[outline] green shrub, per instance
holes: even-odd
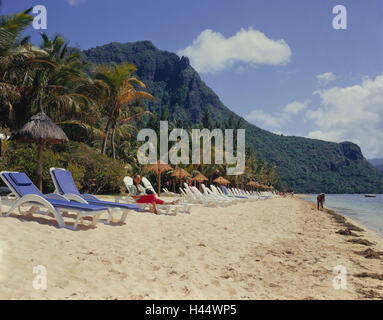
[[[125,175],[124,163],[118,161],[101,154],[87,145],[80,143],[71,141],[65,144],[61,145],[46,146],[43,153],[43,193],[54,192],[54,186],[49,171],[50,167],[55,167],[68,169],[72,174],[74,180],[81,193],[104,194],[115,194],[120,192],[120,187],[123,186],[123,178]],[[37,181],[36,169],[37,165],[37,150],[36,145],[7,142],[0,164],[0,170],[15,171],[25,172],[31,178],[33,182]]]

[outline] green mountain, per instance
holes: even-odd
[[[359,147],[351,142],[335,143],[299,137],[277,135],[252,125],[234,113],[223,104],[218,97],[201,79],[199,75],[190,65],[188,58],[184,57],[180,58],[175,53],[159,50],[149,41],[131,43],[113,43],[83,51],[84,59],[96,64],[131,62],[138,67],[137,75],[147,86],[147,90],[158,99],[151,109],[155,111],[164,106],[168,108],[169,115],[172,120],[178,119],[186,124],[199,123],[203,114],[208,110],[216,121],[225,121],[231,117],[235,121],[242,120],[242,128],[246,129],[247,144],[254,147],[257,157],[275,165],[283,182],[283,186],[296,192],[315,193],[319,192],[334,193],[383,193],[383,173],[374,168],[363,156]]]

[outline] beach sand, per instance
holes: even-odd
[[[358,299],[383,298],[383,257],[375,252],[383,251],[383,240],[362,226],[365,231],[351,231],[356,235],[343,235],[336,232],[353,228],[331,211],[317,211],[315,205],[296,198],[277,198],[266,200],[242,203],[225,208],[210,208],[195,206],[191,215],[159,216],[148,213],[132,213],[128,215],[125,225],[107,225],[100,223],[94,229],[82,226],[76,231],[58,228],[54,220],[43,216],[26,219],[17,214],[7,218],[0,218],[0,299]],[[36,275],[32,269],[38,265],[45,266],[47,273],[47,290],[34,289],[32,283]],[[339,265],[346,267],[347,289],[334,289],[333,280],[336,275],[332,269]],[[353,239],[363,239],[372,242],[372,247],[347,241]],[[359,254],[367,250],[366,257]],[[354,225],[358,224],[348,219]]]

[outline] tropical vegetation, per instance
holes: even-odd
[[[149,127],[159,132],[159,120],[170,120],[170,129],[186,125],[189,131],[193,128],[241,128],[241,122],[232,118],[211,120],[213,110],[207,110],[199,115],[194,124],[187,123],[181,118],[169,117],[168,107],[155,105],[157,99],[155,90],[149,93],[145,84],[139,77],[139,71],[134,64],[125,62],[117,63],[94,64],[85,59],[78,50],[73,50],[61,36],[57,35],[52,38],[45,34],[41,34],[41,45],[37,46],[31,43],[29,37],[22,37],[23,31],[30,25],[32,18],[29,9],[21,13],[0,16],[0,132],[7,133],[18,129],[33,115],[40,111],[44,112],[64,130],[71,141],[65,145],[45,146],[43,179],[44,191],[52,191],[52,186],[49,176],[49,166],[64,167],[70,170],[81,191],[96,193],[117,193],[121,191],[122,179],[124,175],[143,171],[144,167],[137,163],[136,155],[139,147],[136,137],[138,130]],[[31,178],[35,178],[36,152],[32,146],[19,144],[12,141],[2,142],[0,170],[14,170],[26,172]],[[239,177],[228,177],[233,184],[241,184],[245,186],[247,181],[252,180],[279,188],[281,183],[274,166],[256,158],[254,150],[248,147],[245,173]],[[197,165],[179,164],[192,175],[200,172],[207,176],[211,183],[217,176],[226,176],[226,164],[218,165]],[[163,176],[164,181],[172,179],[169,172]]]

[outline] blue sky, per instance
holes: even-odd
[[[347,140],[358,143],[367,157],[383,157],[383,31],[383,0],[202,0],[189,1],[181,0],[142,0],[138,1],[122,0],[3,0],[2,13],[16,12],[39,4],[47,8],[49,36],[60,32],[72,45],[86,49],[114,41],[123,42],[150,40],[161,49],[188,55],[192,64],[200,73],[203,80],[218,94],[225,105],[251,122],[262,128],[287,135],[297,135],[339,142]],[[335,30],[331,22],[335,16],[332,12],[335,5],[343,5],[347,10],[347,30]],[[39,31],[30,29],[33,41],[39,44]]]

